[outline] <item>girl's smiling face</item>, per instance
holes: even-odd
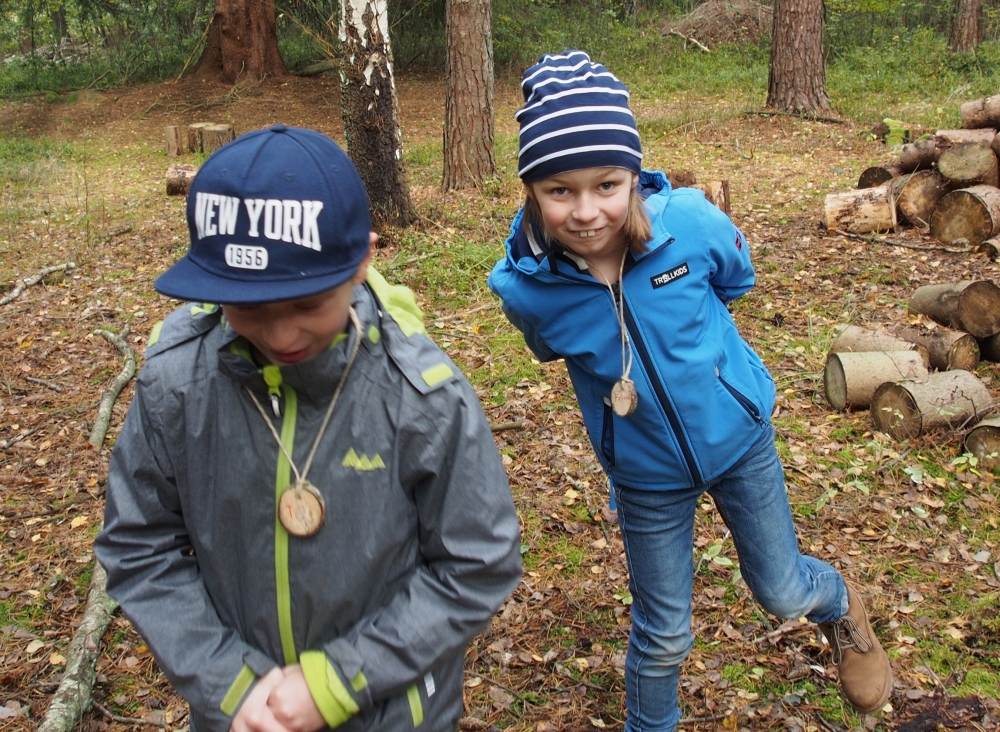
[[[593,264],[605,261],[622,259],[624,246],[620,233],[628,215],[631,194],[636,184],[636,175],[625,168],[599,167],[566,172],[531,184],[531,192],[537,203],[546,231],[568,249]]]

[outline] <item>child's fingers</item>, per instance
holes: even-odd
[[[267,705],[277,721],[284,725],[290,732],[314,732],[326,726],[325,721],[315,704],[300,666],[296,664],[284,669],[284,679],[272,689],[267,701]]]
[[[274,668],[264,676],[260,678],[238,711],[231,724],[230,732],[289,732],[289,730],[275,718],[273,712],[267,707],[267,700],[272,691],[284,678],[284,671],[280,668]]]

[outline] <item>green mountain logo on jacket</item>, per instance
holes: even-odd
[[[370,458],[364,454],[358,455],[352,447],[347,453],[342,461],[342,465],[346,467],[351,467],[361,471],[370,471],[380,469],[385,469],[385,465],[381,457],[376,453],[374,457]]]

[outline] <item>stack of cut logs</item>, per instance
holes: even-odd
[[[828,229],[856,234],[877,231],[898,231],[901,226],[928,227],[931,236],[946,245],[981,250],[995,256],[1000,248],[1000,179],[998,175],[1000,100],[1000,94],[961,104],[962,130],[943,130],[902,146],[897,160],[867,169],[860,176],[857,190],[827,195],[825,202],[825,222]]]
[[[910,326],[871,330],[852,325],[842,326],[828,354],[824,376],[826,400],[837,410],[869,408],[874,428],[900,440],[940,429],[969,430],[965,437],[966,450],[976,456],[985,467],[1000,466],[1000,417],[981,418],[995,407],[993,396],[973,371],[981,359],[1000,362],[1000,288],[987,280],[923,286],[913,292],[909,301],[910,315],[922,315],[937,323],[936,327]]]
[[[203,122],[186,125],[171,125],[164,128],[167,157],[177,157],[184,153],[210,153],[235,139],[235,130],[231,124],[220,124]],[[195,165],[179,163],[169,166],[166,178],[167,195],[185,195],[197,171]]]

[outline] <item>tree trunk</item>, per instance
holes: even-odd
[[[913,351],[919,354],[922,362],[926,368],[929,363],[929,355],[924,347],[913,342],[898,337],[882,329],[872,331],[859,326],[847,325],[841,328],[830,348],[830,353],[861,352],[880,352]]]
[[[990,186],[980,185],[951,192],[942,197],[931,216],[930,225],[930,235],[948,246],[964,240],[967,246],[975,247],[1000,232],[1000,190]]]
[[[416,212],[411,201],[404,168],[398,106],[394,85],[386,0],[340,0],[340,38],[343,44],[341,73],[342,87],[342,111],[347,149],[359,172],[368,194],[372,211],[373,224],[380,230],[388,226],[406,226],[416,219]]]
[[[730,188],[728,179],[721,181],[709,181],[705,183],[693,183],[691,187],[701,190],[705,195],[707,200],[729,216],[730,212]]]
[[[824,210],[826,226],[829,231],[842,230],[851,233],[863,233],[875,231],[888,231],[895,228],[894,207],[890,204],[888,189],[884,185],[880,187],[829,194],[825,197]]]
[[[897,178],[889,183],[890,194],[896,205],[897,217],[915,226],[927,227],[937,204],[947,191],[947,183],[937,170],[921,170]]]
[[[970,371],[975,369],[980,359],[980,349],[975,337],[965,332],[943,328],[928,329],[920,327],[903,326],[895,329],[900,337],[925,349],[929,357],[929,363],[932,368],[942,371],[962,369]]]
[[[209,124],[201,129],[202,148],[204,152],[209,153],[213,152],[224,145],[234,140],[236,136],[233,126],[229,124]]]
[[[989,96],[961,104],[960,111],[962,127],[966,129],[989,128],[1000,128],[1000,96]]]
[[[830,100],[825,88],[825,72],[823,52],[823,0],[775,0],[773,14],[773,26],[768,85],[767,106],[784,112],[811,113],[830,110]]]
[[[949,45],[952,51],[958,53],[963,52],[967,53],[974,52],[978,46],[980,38],[980,20],[982,0],[955,0],[954,15],[952,21]]]
[[[446,15],[447,50],[446,55],[446,93],[445,108],[443,190],[453,190],[473,187],[497,175],[494,151],[494,75],[491,12],[491,0],[447,0]]]
[[[926,376],[928,372],[920,354],[913,350],[888,352],[856,352],[830,353],[824,373],[825,396],[833,409],[842,410],[847,408],[868,409],[875,391],[881,384]]]
[[[916,313],[925,315],[941,325],[969,333],[979,339],[987,338],[1000,332],[1000,288],[988,281],[981,281],[951,283],[921,286],[911,294],[908,306],[910,314]]]
[[[232,84],[244,76],[255,78],[287,75],[287,70],[279,51],[277,42],[275,5],[274,0],[216,0],[215,11],[202,55],[191,73],[195,78],[217,80]]]
[[[994,416],[981,421],[967,433],[964,441],[965,451],[972,454],[978,461],[978,468],[982,470],[992,470],[1000,466],[1000,417]]]
[[[877,388],[872,398],[870,412],[875,429],[888,434],[897,439],[915,437],[933,430],[945,428],[961,428],[976,421],[982,413],[993,405],[992,395],[981,380],[969,371],[957,370],[931,374],[926,377],[894,383],[885,383]]]
[[[979,143],[960,143],[943,153],[938,161],[938,169],[947,181],[957,187],[967,187],[980,184],[996,187],[999,182],[997,157],[989,146]]]
[[[953,145],[964,143],[977,143],[990,144],[995,137],[997,132],[996,128],[988,127],[987,128],[969,129],[947,129],[937,130],[935,134],[938,137],[942,137]]]
[[[170,125],[164,127],[166,156],[169,157],[177,157],[187,151],[189,130],[186,125]]]

